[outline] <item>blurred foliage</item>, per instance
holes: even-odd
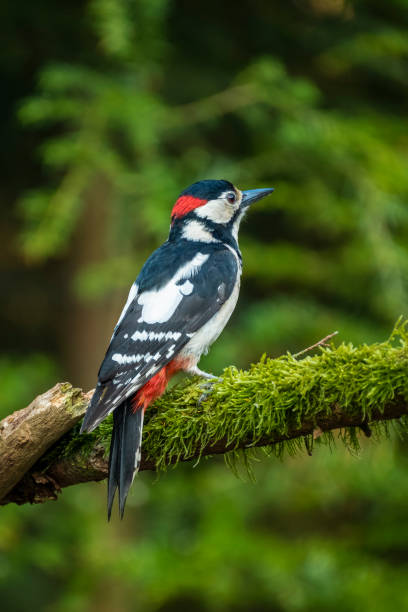
[[[132,489],[125,521],[105,525],[105,485],[93,485],[97,493],[91,496],[85,486],[64,490],[62,501],[41,506],[2,509],[3,519],[0,526],[0,573],[2,601],[8,603],[7,610],[25,610],[29,601],[39,609],[72,612],[91,610],[253,610],[312,611],[343,610],[352,612],[368,605],[375,610],[406,609],[408,603],[406,586],[406,553],[408,546],[408,530],[405,508],[408,489],[406,456],[397,454],[387,443],[375,446],[370,442],[359,460],[345,453],[321,449],[309,458],[259,464],[256,483],[240,482],[216,458],[194,470],[189,466],[181,466],[154,482],[154,476],[144,473],[139,476]]]
[[[0,101],[2,148],[0,152],[5,178],[0,188],[2,212],[0,267],[2,271],[2,414],[20,407],[58,378],[69,378],[76,362],[88,382],[94,379],[98,355],[91,354],[97,338],[108,338],[110,331],[99,317],[111,307],[111,295],[123,297],[145,258],[166,236],[171,205],[182,188],[201,178],[227,178],[242,188],[274,186],[276,193],[252,210],[240,233],[245,268],[241,300],[228,328],[203,362],[203,368],[218,370],[231,363],[244,368],[261,355],[300,350],[337,328],[342,340],[358,343],[384,340],[398,316],[407,312],[408,224],[408,135],[406,110],[408,85],[408,3],[404,0],[326,0],[215,2],[176,2],[169,0],[92,0],[59,4],[46,0],[39,5],[25,0],[0,6],[3,53],[0,59],[5,94]],[[104,487],[85,486],[65,492],[61,501],[41,507],[3,508],[0,529],[0,592],[3,609],[21,611],[30,606],[46,610],[232,610],[355,610],[363,606],[378,611],[407,608],[406,588],[408,529],[403,509],[408,487],[405,444],[396,441],[394,445],[368,446],[361,460],[321,451],[311,459],[259,464],[257,485],[237,482],[216,459],[194,471],[188,466],[165,475],[153,486],[149,474],[134,483],[133,508],[123,524],[105,525]]]
[[[57,369],[55,364],[50,357],[40,354],[32,354],[25,359],[23,357],[15,358],[6,357],[5,355],[0,358],[0,378],[2,381],[2,392],[0,410],[0,419],[6,416],[18,407],[22,407],[29,403],[33,398],[33,389],[40,388],[46,388],[55,384],[57,373]]]

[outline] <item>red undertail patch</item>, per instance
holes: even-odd
[[[167,384],[174,374],[181,370],[186,370],[189,366],[189,360],[176,358],[165,366],[139,389],[134,396],[132,401],[133,411],[136,412],[139,408],[144,410],[159,397],[163,394],[167,386]]]
[[[202,206],[207,203],[207,200],[198,198],[188,195],[183,195],[177,199],[172,211],[171,219],[182,217],[196,208]]]

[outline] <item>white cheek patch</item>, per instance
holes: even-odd
[[[212,235],[205,227],[202,223],[196,220],[189,220],[183,229],[182,234],[182,238],[193,241],[212,242],[219,242]]]
[[[194,212],[196,216],[207,219],[216,223],[228,223],[232,218],[236,211],[236,208],[232,205],[228,205],[224,200],[218,199],[213,200],[209,200],[206,204],[195,209]]]
[[[150,324],[159,323],[163,323],[169,320],[173,315],[182,300],[184,295],[189,295],[193,290],[193,284],[188,279],[193,277],[210,256],[207,254],[198,253],[192,260],[180,268],[171,280],[163,287],[157,291],[153,290],[142,293],[138,299],[138,304],[143,306],[141,315],[137,322]],[[186,278],[186,282],[180,285],[178,282]]]

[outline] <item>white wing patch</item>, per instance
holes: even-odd
[[[209,254],[198,253],[192,260],[180,268],[170,281],[163,287],[158,290],[147,291],[141,294],[138,299],[138,304],[143,306],[142,312],[138,322],[139,324],[144,322],[148,324],[163,323],[170,319],[183,299],[183,295],[187,295],[193,291],[193,284],[189,281],[180,285],[176,284],[181,280],[191,278],[197,273],[200,268],[209,258]]]
[[[172,280],[158,291],[149,291],[142,294],[138,299],[138,303],[143,306],[142,312],[140,317],[137,322],[150,324],[159,323],[163,323],[170,319],[183,297],[179,287]]]

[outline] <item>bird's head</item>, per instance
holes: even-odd
[[[215,234],[224,234],[230,232],[236,241],[240,222],[249,206],[253,203],[270,194],[273,190],[272,188],[256,189],[241,191],[231,183],[225,180],[202,180],[191,185],[180,194],[173,208],[171,217],[172,225],[179,228],[183,237],[188,239],[197,240],[208,238]]]

